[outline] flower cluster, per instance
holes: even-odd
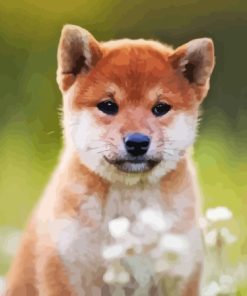
[[[148,289],[151,285],[154,279],[157,283],[162,275],[170,272],[173,267],[180,262],[180,259],[185,255],[189,248],[189,244],[186,238],[181,235],[171,233],[171,222],[165,218],[160,210],[149,208],[145,208],[137,216],[136,220],[130,222],[126,217],[120,217],[109,222],[108,228],[114,243],[104,247],[102,254],[104,258],[108,263],[108,267],[103,279],[107,283],[113,285],[125,285],[131,281],[131,277],[139,285],[135,295],[146,295]],[[172,275],[177,279],[177,274]]]
[[[108,228],[112,239],[111,243],[104,247],[102,254],[104,258],[108,263],[108,267],[103,278],[105,282],[114,288],[112,295],[125,295],[123,288],[134,282],[138,283],[134,295],[149,295],[148,291],[151,285],[161,283],[168,279],[168,284],[162,285],[162,290],[160,295],[179,295],[179,285],[182,278],[182,274],[175,274],[170,272],[177,269],[173,267],[178,265],[182,257],[187,256],[191,246],[187,238],[181,235],[175,234],[171,232],[171,223],[159,210],[151,208],[145,208],[137,216],[135,220],[130,222],[126,217],[120,217],[109,222]],[[247,275],[247,268],[244,264],[234,269],[230,269],[224,266],[224,249],[228,246],[232,244],[237,240],[236,236],[232,234],[226,224],[234,217],[232,213],[227,207],[218,207],[207,210],[204,217],[200,218],[200,225],[204,234],[204,240],[206,248],[205,256],[206,268],[202,290],[202,296],[235,295],[237,286],[239,283],[241,273]]]
[[[172,227],[171,221],[158,209],[150,208],[146,208],[139,213],[134,221],[130,221],[125,217],[120,217],[109,222],[108,226],[111,242],[103,248],[102,254],[108,266],[103,278],[105,282],[113,288],[111,295],[115,296],[126,295],[123,288],[129,285],[133,287],[133,282],[137,283],[135,290],[134,296],[143,296],[148,295],[149,287],[154,284],[157,286],[162,282],[161,289],[159,295],[180,295],[178,291],[182,275],[181,273],[176,273],[176,268],[181,262],[183,257],[187,257],[191,247],[187,237],[172,233],[171,229]],[[237,237],[230,231],[229,226],[233,217],[232,211],[225,207],[216,207],[206,211],[205,216],[200,218],[200,225],[204,234],[204,240],[206,248],[205,255],[205,264],[206,262],[202,292],[201,296],[231,296],[236,295],[237,288],[241,282],[246,281],[247,275],[247,265],[243,262],[231,268],[227,260],[227,251],[237,241]],[[6,228],[0,229],[0,260],[8,262],[11,257],[14,256],[20,238],[21,232],[14,229]],[[0,294],[4,290],[5,278],[0,276]]]
[[[237,241],[237,237],[233,234],[232,234],[227,225],[233,217],[232,212],[227,208],[222,206],[206,210],[205,217],[200,218],[200,224],[204,231],[204,239],[206,247],[206,256],[205,261],[206,265],[203,292],[202,296],[211,296],[226,295],[224,296],[236,295],[237,287],[241,279],[238,271],[240,266],[230,268],[227,261],[227,257],[225,252],[228,247]]]

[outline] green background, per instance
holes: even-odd
[[[229,227],[238,235],[238,240],[229,254],[229,261],[236,262],[246,260],[247,250],[247,173],[247,115],[247,2],[234,0],[202,1],[190,0],[170,1],[153,0],[127,1],[114,0],[68,1],[0,1],[0,181],[0,226],[21,229],[25,224],[28,214],[40,195],[57,161],[62,142],[58,116],[61,103],[61,97],[55,81],[56,63],[56,51],[61,29],[65,23],[77,24],[91,31],[98,40],[106,40],[126,37],[131,38],[152,38],[177,46],[197,37],[210,37],[214,40],[216,51],[216,67],[212,77],[211,89],[203,105],[203,118],[197,143],[195,147],[195,157],[204,199],[204,208],[222,205],[229,207],[234,212],[234,219]],[[9,258],[0,252],[0,275],[5,273],[8,267]]]

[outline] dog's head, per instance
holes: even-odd
[[[71,146],[80,157],[81,162],[90,169],[109,180],[121,180],[127,182],[136,182],[142,178],[157,179],[173,169],[189,147],[193,144],[196,135],[199,107],[208,90],[210,77],[214,66],[214,50],[212,41],[207,38],[193,40],[174,50],[170,47],[154,41],[138,40],[130,40],[126,39],[99,43],[88,31],[76,26],[66,25],[62,32],[58,52],[58,61],[57,80],[64,97],[64,123],[66,144]]]

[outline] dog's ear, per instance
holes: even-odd
[[[100,45],[90,33],[86,30],[78,26],[72,25],[65,25],[62,30],[58,48],[57,59],[58,59],[57,80],[59,87],[61,91],[66,91],[74,82],[78,74],[82,73],[86,74],[97,62],[101,58],[102,54],[101,50]]]
[[[181,72],[184,76],[191,84],[193,83],[199,86],[204,86],[208,83],[215,64],[214,51],[214,46],[212,40],[208,38],[201,38],[199,39],[195,39],[177,48],[174,52],[170,57],[170,60],[174,68]]]

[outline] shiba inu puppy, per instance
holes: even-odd
[[[188,296],[199,295],[200,277],[203,261],[201,237],[198,225],[198,218],[200,205],[196,177],[188,150],[195,141],[200,104],[208,93],[210,77],[214,66],[214,48],[211,39],[205,38],[193,40],[175,49],[155,41],[126,39],[99,43],[88,31],[74,25],[66,25],[62,31],[58,52],[57,82],[63,95],[64,150],[59,164],[41,200],[33,213],[23,238],[21,246],[9,273],[7,284],[7,295],[15,296],[110,295],[101,278],[107,265],[101,255],[102,247],[108,238],[107,225],[111,219],[122,216],[132,221],[141,209],[147,207],[158,207],[172,222],[174,232],[186,235],[190,242],[190,253],[186,259],[184,267],[184,283],[181,287],[181,295]]]

